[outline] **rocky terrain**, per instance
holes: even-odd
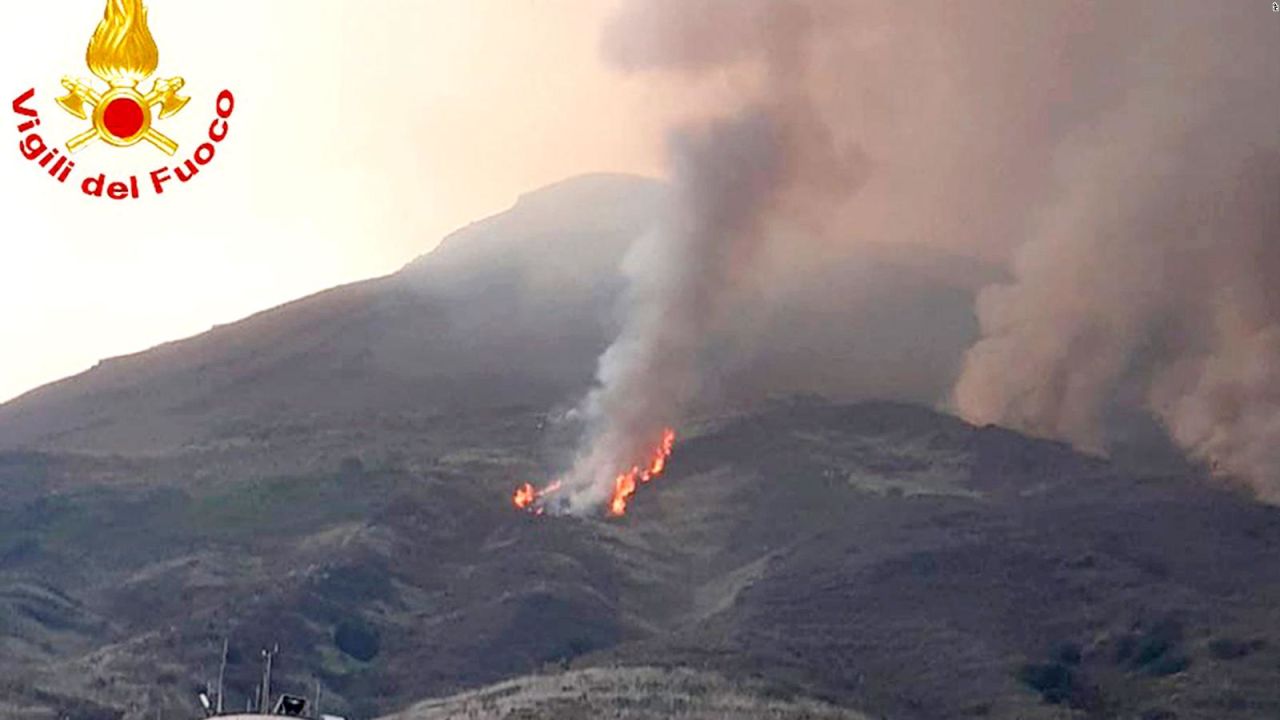
[[[1122,476],[1106,463],[994,428],[974,428],[926,409],[894,404],[833,405],[796,401],[702,423],[680,444],[667,477],[637,498],[632,514],[619,521],[534,517],[513,512],[507,498],[513,481],[540,473],[541,413],[514,411],[451,421],[405,418],[378,433],[393,446],[431,438],[396,454],[339,457],[329,470],[279,475],[190,477],[182,468],[221,464],[205,450],[190,457],[136,460],[5,454],[0,613],[7,713],[17,717],[141,717],[156,704],[177,715],[215,672],[221,638],[232,638],[229,699],[243,703],[258,676],[257,649],[280,642],[283,685],[304,693],[319,678],[330,707],[362,718],[521,676],[593,668],[652,668],[710,673],[723,703],[740,696],[828,705],[877,717],[1061,717],[1066,707],[1085,717],[1272,717],[1280,708],[1280,641],[1275,635],[1280,587],[1280,511],[1187,478]],[[510,717],[562,717],[563,692],[504,706]],[[350,435],[316,429],[314,452],[365,446],[372,419]],[[618,701],[614,691],[585,700],[591,714]],[[471,708],[499,689],[458,701]]]
[[[609,340],[618,257],[661,199],[661,187],[626,177],[581,179],[522,199],[510,212],[465,230],[395,276],[330,291],[184,341],[116,360],[0,407],[0,716],[25,719],[195,717],[195,693],[216,677],[223,638],[230,639],[227,707],[244,707],[259,677],[258,652],[279,642],[279,688],[310,696],[319,682],[325,711],[357,718],[721,718],[1269,718],[1280,713],[1280,512],[1175,462],[1109,461],[994,427],[974,427],[922,405],[928,397],[861,401],[852,387],[826,400],[802,393],[703,413],[685,423],[667,475],[640,493],[625,519],[533,517],[510,507],[513,486],[562,469],[573,439],[562,412],[590,382],[595,357]],[[967,286],[935,287],[924,264],[885,254],[875,258],[903,289],[901,310],[954,327],[935,363],[944,370],[965,345]],[[912,342],[881,317],[865,317],[847,327],[887,352],[860,362],[883,369]]]

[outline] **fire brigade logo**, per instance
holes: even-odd
[[[236,99],[230,89],[223,89],[213,98],[211,122],[205,135],[193,141],[189,156],[145,173],[122,176],[79,169],[71,155],[98,141],[122,149],[146,142],[172,157],[178,153],[179,144],[153,125],[182,111],[191,99],[180,94],[186,84],[181,76],[153,78],[159,66],[159,51],[149,29],[147,11],[142,0],[107,0],[105,12],[89,43],[86,53],[87,67],[106,88],[91,81],[64,76],[61,83],[67,94],[52,98],[60,108],[75,118],[89,122],[89,127],[67,141],[65,150],[46,141],[45,132],[72,133],[73,129],[50,130],[41,116],[42,101],[35,86],[21,93],[12,101],[21,155],[57,183],[78,187],[84,196],[121,201],[138,200],[147,195],[160,196],[176,186],[192,183],[211,163],[230,134]]]
[[[153,126],[153,120],[168,118],[180,112],[190,100],[178,94],[186,83],[182,77],[157,78],[145,93],[138,88],[156,73],[159,63],[159,51],[147,24],[147,11],[141,0],[107,0],[105,13],[91,39],[86,52],[88,69],[109,87],[102,92],[87,81],[65,76],[61,83],[69,94],[56,100],[64,110],[79,119],[91,121],[92,127],[68,141],[67,148],[73,154],[98,139],[115,147],[129,147],[145,141],[171,156],[177,152],[179,145]]]

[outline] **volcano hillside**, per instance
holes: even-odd
[[[327,711],[356,717],[666,718],[1275,718],[1280,711],[1280,511],[1185,471],[1151,473],[993,427],[977,428],[917,404],[792,396],[703,415],[685,425],[667,475],[640,494],[623,520],[532,517],[510,508],[512,487],[562,468],[574,436],[561,423],[562,411],[589,385],[595,358],[611,337],[620,256],[663,201],[661,186],[631,178],[596,175],[523,197],[510,212],[466,229],[395,276],[335,289],[190,339],[111,361],[0,408],[0,717],[138,718],[195,716],[194,691],[216,676],[222,639],[229,636],[228,706],[243,705],[259,675],[258,649],[280,642],[279,688],[309,695],[319,678]],[[862,366],[883,369],[913,343],[893,318],[920,317],[951,328],[933,348],[940,369],[954,364],[972,332],[972,285],[939,286],[927,260],[884,252],[869,260],[896,291],[885,306],[827,334],[857,333],[880,352]]]

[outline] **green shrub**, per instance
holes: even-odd
[[[1190,659],[1183,653],[1179,651],[1183,633],[1182,624],[1175,620],[1167,619],[1156,623],[1141,633],[1131,633],[1120,638],[1117,647],[1116,660],[1136,670],[1144,670],[1154,675],[1166,675],[1180,672],[1190,665]]]
[[[358,619],[341,622],[335,629],[334,641],[339,650],[351,657],[362,662],[368,662],[374,659],[380,652],[380,637],[375,629],[363,621]]]
[[[1245,657],[1265,647],[1265,641],[1261,640],[1244,641],[1227,637],[1216,638],[1208,644],[1208,648],[1211,654],[1215,657],[1222,660],[1231,660]]]
[[[1044,701],[1053,704],[1061,704],[1066,702],[1072,697],[1075,686],[1074,674],[1071,668],[1063,664],[1054,662],[1041,664],[1026,664],[1019,670],[1019,679],[1025,684],[1039,693]]]
[[[1079,666],[1082,660],[1082,647],[1077,643],[1068,641],[1059,644],[1054,650],[1052,654],[1057,661],[1063,664],[1071,666]]]
[[[1099,710],[1103,704],[1100,690],[1077,665],[1079,653],[1063,653],[1059,650],[1055,655],[1067,655],[1070,663],[1056,659],[1045,663],[1030,663],[1022,666],[1018,673],[1019,680],[1040,694],[1042,701],[1056,705],[1066,705],[1072,708],[1093,712]]]
[[[1146,666],[1146,671],[1150,674],[1156,676],[1164,676],[1173,675],[1184,671],[1191,665],[1191,661],[1188,656],[1180,654],[1166,654]]]

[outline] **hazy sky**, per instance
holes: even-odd
[[[192,101],[182,113],[157,126],[179,141],[187,140],[177,159],[187,158],[211,120],[216,93],[225,86],[238,97],[230,137],[197,180],[162,197],[119,203],[81,197],[76,187],[56,185],[19,154],[16,121],[7,125],[9,151],[0,151],[0,309],[0,401],[86,368],[103,358],[140,351],[324,288],[393,271],[458,227],[508,207],[520,193],[577,173],[602,170],[661,173],[662,131],[675,116],[692,111],[682,90],[618,74],[599,60],[599,31],[615,4],[606,0],[228,0],[212,3],[149,0],[151,28],[162,54],[158,76],[183,75]],[[91,77],[83,62],[85,46],[103,12],[103,0],[18,3],[7,2],[21,20],[0,26],[0,89],[6,105],[33,86],[46,139],[60,145],[84,127],[54,104],[63,74]],[[146,144],[123,150],[92,146],[77,156],[78,168],[142,174],[173,162]]]

